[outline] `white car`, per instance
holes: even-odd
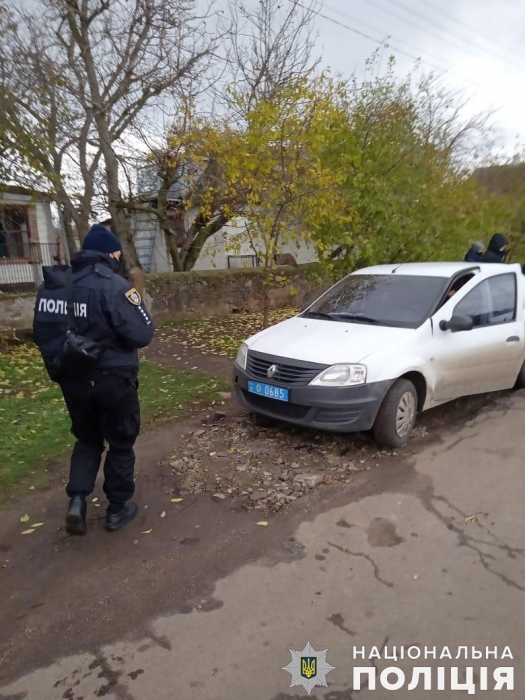
[[[297,316],[267,329],[248,339],[240,348],[234,366],[234,385],[237,398],[246,409],[261,415],[316,429],[344,432],[372,430],[376,441],[383,446],[398,447],[406,443],[412,433],[417,413],[463,396],[503,390],[525,385],[525,319],[524,314],[525,280],[520,265],[452,263],[407,263],[366,268],[348,275]]]

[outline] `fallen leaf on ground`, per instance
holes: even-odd
[[[92,499],[92,503],[94,503],[98,501],[98,497],[96,497]]]
[[[43,521],[42,523],[36,523],[31,525],[31,528],[36,528],[40,527],[44,525]]]
[[[256,523],[256,525],[261,526],[268,526],[269,523],[266,521],[260,521]]]
[[[30,518],[28,514],[26,514],[20,518],[20,522],[28,522]]]
[[[162,518],[164,518],[166,516],[166,512],[164,511],[163,511],[160,516]]]
[[[148,529],[150,530],[143,531],[142,534],[150,534],[152,531],[152,529]]]
[[[178,503],[182,501],[184,499],[180,498],[174,498],[169,500],[173,503]]]
[[[33,490],[36,488],[34,486],[30,486],[29,489],[29,490]]]
[[[472,523],[476,521],[476,515],[466,516],[465,521],[467,523]]]
[[[28,529],[26,530],[21,533],[22,535],[26,535],[34,532],[36,530],[32,529]]]

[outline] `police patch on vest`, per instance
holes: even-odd
[[[138,307],[141,303],[141,297],[137,290],[133,288],[128,291],[124,294],[130,303]]]

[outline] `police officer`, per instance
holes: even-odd
[[[138,395],[138,349],[147,346],[153,338],[154,326],[138,292],[119,275],[122,250],[120,241],[110,230],[100,225],[94,225],[83,242],[83,250],[72,259],[72,305],[69,309],[79,335],[97,344],[102,351],[94,369],[87,374],[63,373],[58,360],[68,334],[66,280],[67,266],[44,267],[44,282],[37,295],[33,329],[35,342],[39,348],[50,377],[60,385],[72,423],[72,432],[76,438],[70,465],[70,476],[66,491],[70,499],[66,520],[68,534],[86,534],[86,498],[92,493],[106,442],[109,446],[104,463],[104,490],[109,502],[106,518],[106,530],[116,531],[137,515],[138,507],[131,499],[134,493],[134,444],[140,431],[140,409]]]

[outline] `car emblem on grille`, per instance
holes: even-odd
[[[267,371],[267,376],[268,378],[272,378],[277,372],[279,368],[278,367],[276,364],[274,364],[270,366]]]

